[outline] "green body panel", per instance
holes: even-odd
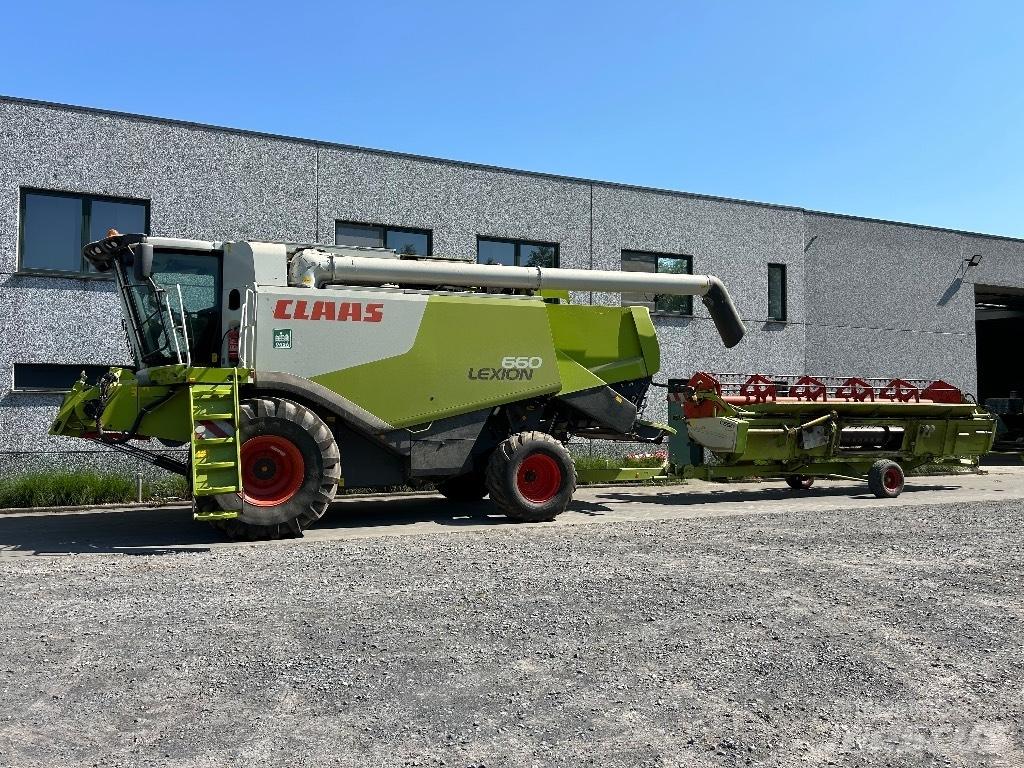
[[[652,376],[660,370],[660,346],[654,324],[649,311],[646,307],[632,306],[627,308],[633,319],[641,352],[648,375]]]
[[[230,384],[237,379],[240,383],[248,380],[248,370],[229,368],[186,368],[182,366],[166,366],[147,370],[151,384],[141,385],[132,370],[121,368],[110,369],[114,380],[106,388],[107,402],[100,419],[100,426],[104,432],[127,433],[133,430],[139,437],[154,437],[185,442],[190,441],[194,425],[190,401],[189,386],[196,384]],[[101,398],[101,388],[78,382],[66,396],[50,431],[53,435],[81,436],[98,432],[96,422],[84,413],[85,403]]]
[[[408,426],[560,391],[561,381],[548,321],[548,310],[560,306],[536,301],[518,301],[498,299],[432,296],[427,304],[413,347],[405,354],[313,377],[314,381],[343,396],[394,426]],[[504,358],[538,358],[543,362],[535,368],[506,369],[501,366]]]
[[[565,366],[566,374],[561,393],[566,394],[602,384],[646,378],[654,375],[659,370],[660,360],[654,327],[647,309],[642,307],[612,307],[553,304],[547,306],[554,345],[562,358],[573,362],[593,375],[571,375],[572,366]]]
[[[73,437],[81,437],[87,433],[95,431],[95,422],[87,417],[83,410],[86,403],[97,399],[100,395],[99,387],[90,385],[83,379],[75,383],[71,390],[67,393],[49,430],[49,434]]]
[[[560,350],[556,350],[556,358],[561,384],[560,394],[566,394],[606,385],[607,382]]]

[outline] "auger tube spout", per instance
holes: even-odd
[[[314,249],[305,249],[295,254],[289,265],[289,284],[298,287],[320,288],[326,285],[381,285],[386,283],[508,289],[534,291],[548,289],[614,293],[649,293],[661,295],[685,295],[701,297],[726,347],[734,347],[743,337],[745,329],[742,320],[723,283],[714,275],[695,275],[492,265],[470,263],[345,256]]]

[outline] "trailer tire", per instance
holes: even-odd
[[[811,488],[814,482],[814,477],[802,475],[787,475],[784,480],[790,488],[794,490],[807,490]]]
[[[234,539],[259,540],[298,536],[321,517],[334,498],[341,476],[340,452],[333,434],[320,417],[307,407],[283,398],[263,397],[245,401],[240,405],[240,432],[244,497],[240,494],[223,494],[215,497],[222,509],[236,509],[241,513],[234,519],[217,521],[213,524]]]
[[[437,484],[437,491],[451,502],[474,502],[483,499],[488,493],[484,472],[472,472],[470,473],[446,479]]]
[[[868,476],[868,487],[877,498],[895,498],[899,496],[905,486],[905,476],[901,466],[892,460],[877,460],[871,467]]]
[[[543,432],[532,431],[514,434],[497,446],[487,466],[486,484],[490,497],[500,511],[513,520],[525,522],[551,521],[568,506],[576,486],[575,466],[565,446],[553,437]]]

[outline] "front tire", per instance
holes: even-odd
[[[489,461],[486,473],[486,484],[491,498],[500,511],[513,520],[528,522],[550,521],[565,510],[571,500],[576,484],[575,466],[570,455],[562,443],[546,433],[533,431],[514,434],[499,445]]]
[[[238,510],[240,514],[236,519],[218,521],[213,524],[233,538],[253,540],[298,536],[321,517],[334,498],[341,476],[340,453],[333,435],[321,418],[304,406],[282,398],[265,397],[244,401],[240,407],[241,469],[243,494],[223,494],[215,497],[220,508]]]
[[[787,484],[792,490],[807,490],[811,488],[814,482],[814,477],[799,475],[789,475],[784,478]]]

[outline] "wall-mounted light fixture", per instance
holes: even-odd
[[[968,257],[962,259],[956,278],[958,280],[964,280],[969,269],[979,266],[982,258],[982,254],[975,254],[975,255]]]

